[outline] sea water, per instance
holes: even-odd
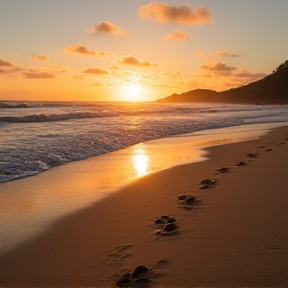
[[[238,126],[248,124],[288,122],[288,105],[257,106],[253,105],[209,104],[174,104],[140,103],[64,102],[0,102],[0,182],[5,182],[34,175],[53,167],[74,161],[81,160],[119,150],[146,141],[211,129]]]
[[[204,147],[253,139],[265,134],[269,129],[287,124],[288,120],[288,106],[221,105],[217,104],[179,104],[127,103],[39,102],[1,102],[0,107],[0,185],[0,255],[44,231],[55,221],[93,203],[101,205],[101,200],[117,191],[136,178],[178,165],[205,160],[207,156]],[[25,178],[40,173],[37,177]],[[74,162],[85,158],[86,161]],[[55,166],[60,166],[53,169],[48,169]]]

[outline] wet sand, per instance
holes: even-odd
[[[120,191],[84,209],[55,222],[48,230],[13,250],[2,255],[0,261],[0,287],[112,287],[116,283],[117,277],[139,265],[146,265],[150,270],[147,276],[152,287],[286,287],[288,280],[288,197],[287,188],[288,154],[288,126],[276,129],[260,139],[208,148],[209,160],[197,163],[182,165],[148,175],[132,183]],[[162,215],[173,215],[180,230],[169,236],[162,236],[154,232],[162,227],[153,222]],[[195,196],[199,201],[189,209],[185,209],[177,197],[182,194]],[[206,178],[217,179],[217,183],[206,189],[200,189],[200,181]],[[216,172],[220,167],[229,168],[227,173]],[[257,153],[256,158],[249,158],[246,153]],[[242,161],[248,165],[238,166],[234,163]]]

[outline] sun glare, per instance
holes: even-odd
[[[135,85],[134,85],[130,87],[129,86],[129,90],[130,94],[135,96],[139,95],[140,91],[140,87]]]
[[[139,148],[138,148],[134,150],[133,160],[135,169],[135,173],[136,172],[138,176],[142,176],[148,173],[149,173],[150,167],[149,158],[146,154],[145,149]]]
[[[124,96],[126,101],[143,101],[143,91],[141,87],[141,86],[134,84],[136,85],[132,85],[125,88],[125,94]]]

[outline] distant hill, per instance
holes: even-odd
[[[269,75],[262,79],[240,87],[220,92],[206,89],[196,89],[180,94],[174,94],[165,98],[156,100],[160,103],[186,103],[209,102],[223,103],[252,104],[258,104],[262,105],[269,104],[288,104],[288,60],[279,66]]]

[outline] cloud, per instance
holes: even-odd
[[[185,32],[181,31],[175,31],[175,32],[167,34],[164,34],[163,37],[164,40],[176,40],[182,42],[184,42],[188,40],[189,38],[187,34]]]
[[[8,73],[8,71],[3,69],[0,69],[0,74]]]
[[[216,52],[216,55],[220,56],[235,57],[239,57],[239,55],[235,53],[227,51],[220,50]]]
[[[74,74],[73,79],[80,80],[86,80],[84,79],[86,78],[81,75],[75,75]]]
[[[207,70],[213,72],[230,72],[236,70],[236,67],[229,66],[224,63],[218,62],[211,62],[201,66],[202,69]]]
[[[130,65],[145,67],[158,67],[158,64],[152,63],[147,61],[141,60],[136,57],[129,55],[125,55],[127,56],[124,56],[118,60],[120,63]]]
[[[164,73],[163,76],[165,77],[169,77],[174,78],[181,77],[181,73],[179,72],[177,72],[173,74],[169,73]]]
[[[101,87],[106,86],[106,85],[99,81],[95,81],[97,82],[94,82],[92,86]]]
[[[262,72],[258,73],[252,73],[246,70],[238,70],[237,72],[233,74],[233,76],[243,78],[244,78],[261,79],[265,77],[266,75],[267,77],[267,74]]]
[[[141,80],[145,82],[148,81],[154,81],[159,79],[159,78],[158,76],[154,76],[149,74],[144,74],[141,76]]]
[[[101,68],[95,67],[89,67],[89,68],[83,71],[83,73],[91,74],[96,75],[107,75],[110,73],[106,70]]]
[[[153,3],[149,3],[145,6],[141,6],[138,11],[138,16],[142,18],[150,18],[156,20],[157,22],[164,23],[170,22],[175,23],[186,25],[190,25],[205,24],[211,21],[212,17],[209,10],[205,6],[197,9],[192,9],[189,5],[185,4],[178,7],[171,5],[167,3],[159,2],[155,2]]]
[[[106,53],[101,51],[97,51],[88,49],[87,47],[81,44],[74,44],[76,45],[71,45],[65,48],[65,51],[69,53],[79,54],[83,55],[100,56],[106,56]]]
[[[65,73],[70,70],[71,70],[70,67],[61,65],[62,64],[53,64],[55,65],[50,65],[49,68],[54,70],[51,71],[53,72],[51,73]]]
[[[95,26],[92,28],[92,32],[96,35],[108,34],[116,36],[120,36],[124,37],[128,36],[128,32],[125,30],[110,22],[105,21],[101,21],[103,22],[100,22]]]
[[[48,60],[48,57],[47,57],[43,55],[37,55],[33,54],[35,55],[31,55],[31,58],[39,60]]]
[[[121,76],[124,77],[131,77],[135,75],[135,72],[134,71],[126,70],[121,70],[120,73]]]
[[[120,68],[116,65],[114,65],[109,68],[112,70],[120,70]]]
[[[10,62],[0,59],[0,66],[5,67],[13,67],[13,64]]]
[[[51,74],[53,73],[44,72],[40,72],[31,70],[30,72],[25,72],[21,73],[26,77],[24,78],[35,79],[48,79],[55,78],[55,75]]]

